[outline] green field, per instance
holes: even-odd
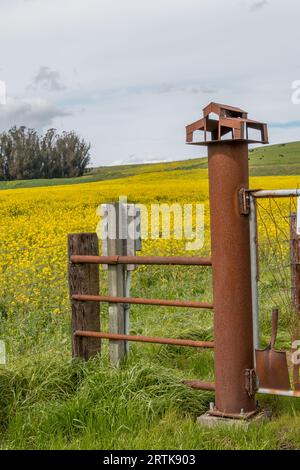
[[[54,186],[58,185],[88,183],[92,182],[109,180],[119,178],[125,178],[136,175],[148,173],[156,173],[180,170],[188,172],[195,169],[203,169],[207,168],[207,158],[196,158],[192,159],[167,163],[143,164],[99,167],[88,171],[86,175],[78,178],[63,178],[47,180],[43,179],[35,180],[22,180],[16,181],[0,182],[0,189],[28,188],[33,187]],[[249,153],[250,163],[250,175],[255,176],[278,175],[300,175],[300,141],[284,144],[272,145],[251,149]]]

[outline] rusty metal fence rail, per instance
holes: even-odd
[[[214,348],[214,343],[210,341],[194,341],[185,339],[152,337],[123,334],[118,334],[111,332],[105,333],[100,331],[100,302],[106,302],[112,304],[136,304],[193,308],[213,310],[213,303],[205,302],[196,302],[184,300],[173,300],[109,296],[99,295],[99,265],[123,265],[130,264],[182,266],[211,266],[211,258],[187,257],[115,256],[98,256],[98,239],[95,233],[70,234],[68,239],[69,263],[69,281],[72,312],[73,346],[73,356],[88,359],[100,351],[99,339],[105,339],[115,342],[129,341],[147,343],[165,344],[198,348]]]

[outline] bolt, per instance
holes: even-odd
[[[214,402],[210,402],[209,407],[210,411],[214,411],[215,406]]]
[[[265,411],[265,416],[269,419],[273,418],[272,417],[272,410],[268,409],[266,410]]]
[[[244,416],[244,409],[242,408],[240,412],[240,415],[243,416]]]

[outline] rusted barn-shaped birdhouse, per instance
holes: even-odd
[[[203,109],[203,118],[187,126],[186,127],[186,141],[188,144],[201,145],[205,145],[226,140],[237,141],[245,141],[249,143],[257,143],[268,144],[268,135],[267,124],[248,119],[248,113],[242,109],[212,102]],[[194,133],[197,131],[202,131],[204,136],[204,140],[194,141]]]

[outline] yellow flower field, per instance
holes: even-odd
[[[45,321],[59,322],[60,315],[68,313],[67,275],[66,271],[67,265],[66,242],[68,233],[77,232],[95,231],[99,221],[95,211],[99,204],[117,199],[120,195],[127,196],[129,201],[149,205],[156,202],[163,203],[205,203],[206,234],[205,245],[206,251],[209,244],[208,225],[208,183],[206,170],[193,170],[188,172],[175,171],[145,174],[122,179],[92,183],[52,187],[6,190],[1,192],[0,203],[0,262],[1,284],[0,310],[4,316],[12,316],[17,311],[25,311],[21,321],[26,323],[28,312],[36,311],[42,319],[45,315]],[[184,241],[177,240],[148,240],[143,245],[143,252],[170,255],[184,252]],[[251,186],[257,188],[290,188],[297,187],[300,178],[291,176],[252,178]]]
[[[124,179],[77,185],[9,190],[1,192],[0,205],[1,223],[0,227],[1,277],[10,282],[5,286],[10,291],[14,291],[16,302],[19,298],[21,285],[42,280],[46,283],[51,282],[65,273],[66,263],[65,251],[67,234],[72,232],[95,231],[98,221],[96,209],[99,204],[117,199],[121,195],[126,195],[129,201],[138,202],[149,205],[155,202],[170,202],[189,203],[204,202],[206,206],[206,216],[208,216],[208,184],[205,170],[198,170],[187,174],[173,171],[172,175],[156,174],[145,175]],[[296,187],[299,179],[292,176],[279,177],[252,178],[252,187],[271,188],[283,188]],[[164,240],[160,243],[154,242],[169,254],[168,242]],[[151,250],[151,243],[147,243],[147,248]]]

